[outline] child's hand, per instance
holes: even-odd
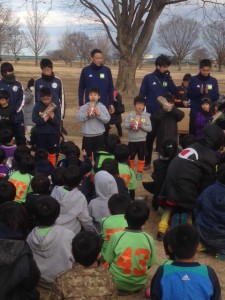
[[[87,155],[87,153],[85,149],[83,149],[82,152],[82,157],[88,156]]]
[[[89,106],[88,110],[87,111],[87,116],[91,117],[95,116],[95,114],[94,110],[95,110],[93,106]]]
[[[141,122],[138,123],[138,128],[142,128],[143,127],[143,123]]]
[[[133,128],[136,126],[137,126],[137,122],[134,120],[133,119],[130,123],[130,127]]]
[[[46,115],[43,119],[46,123],[49,119],[50,118],[49,115]]]
[[[101,112],[97,107],[96,109],[95,107],[94,112],[96,116],[100,116]]]
[[[204,88],[203,83],[200,88],[200,93],[203,94],[204,94]]]
[[[48,113],[49,118],[53,119],[55,115],[55,113],[53,111]]]
[[[110,105],[109,108],[109,113],[111,114],[115,113],[115,109],[113,105]],[[116,99],[115,101],[117,101]]]

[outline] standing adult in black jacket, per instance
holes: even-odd
[[[37,285],[40,275],[39,270],[33,258],[32,252],[29,246],[25,240],[26,236],[26,227],[27,215],[23,206],[16,202],[9,201],[0,205],[0,299],[9,300],[39,300],[39,294],[35,287]]]
[[[189,147],[185,149],[173,159],[169,166],[164,184],[160,194],[160,198],[164,198],[172,202],[176,206],[190,210],[192,210],[196,205],[199,194],[207,187],[214,182],[215,178],[216,165],[218,160],[217,150],[221,147],[224,139],[224,134],[222,129],[215,125],[208,124],[204,127],[201,139]]]

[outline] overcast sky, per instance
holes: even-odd
[[[48,50],[53,50],[58,48],[58,40],[61,34],[67,30],[74,31],[83,31],[91,36],[96,33],[96,30],[102,30],[96,27],[96,23],[88,19],[81,18],[79,12],[77,12],[64,8],[56,4],[62,1],[53,0],[54,6],[49,12],[47,17],[44,22],[45,29],[49,34],[50,38],[50,42],[43,54]],[[206,21],[204,17],[201,9],[196,9],[196,5],[195,7],[194,4],[198,0],[193,0],[188,3],[192,3],[192,5],[181,4],[177,5],[172,5],[163,11],[157,23],[165,21],[168,16],[175,15],[182,15],[185,17],[189,17],[194,18],[202,22]],[[12,8],[20,19],[20,21],[24,28],[22,29],[26,30],[25,26],[27,13],[26,6],[22,4],[25,4],[25,0],[10,0],[6,1],[0,1],[0,3],[4,2],[4,6],[6,5]],[[158,54],[158,47],[153,46],[151,51],[154,54]],[[45,4],[43,4],[43,10],[47,8],[47,4],[50,0],[45,0]],[[28,49],[23,49],[24,54],[31,54]],[[208,10],[208,14],[212,14],[212,9]],[[153,44],[156,45],[155,41]]]

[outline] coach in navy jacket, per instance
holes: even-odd
[[[217,79],[211,76],[210,75],[211,65],[211,61],[207,59],[204,59],[200,61],[199,65],[200,71],[198,75],[192,77],[190,80],[187,92],[189,98],[191,102],[190,121],[190,123],[189,130],[191,134],[195,134],[195,119],[198,112],[201,111],[201,99],[204,97],[208,97],[213,101],[217,101],[219,97],[219,91]]]
[[[156,137],[160,121],[155,115],[160,108],[162,108],[157,101],[158,96],[165,96],[170,93],[176,96],[177,92],[177,89],[170,75],[168,68],[171,63],[170,59],[164,55],[160,55],[155,62],[156,70],[152,73],[145,76],[142,82],[140,89],[140,95],[146,97],[146,108],[147,112],[151,114],[152,132],[148,133],[146,141],[147,143],[147,150],[148,154],[146,155],[145,162],[145,170],[149,167],[151,160],[153,143]]]
[[[110,107],[113,111],[113,103],[114,99],[113,94],[114,89],[112,76],[110,68],[107,67],[102,64],[103,58],[102,51],[98,49],[93,49],[91,55],[92,63],[88,66],[82,69],[80,77],[79,86],[78,88],[79,106],[81,106],[89,101],[88,96],[90,89],[94,88],[98,88],[100,92],[100,100],[98,100],[108,108]]]

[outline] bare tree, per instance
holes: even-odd
[[[82,68],[82,64],[90,57],[90,50],[93,46],[93,43],[89,36],[86,33],[78,31],[78,32],[75,31],[70,34],[69,39],[74,42],[73,43],[77,57],[78,55],[80,59],[80,65]]]
[[[191,58],[193,59],[191,60],[199,61],[201,60],[209,57],[209,53],[207,49],[203,47],[197,49],[195,49],[192,54]]]
[[[63,0],[72,8],[79,9],[79,12],[83,7],[83,14],[90,19],[93,17],[93,19],[103,25],[110,40],[114,48],[118,50],[120,55],[118,76],[116,84],[116,88],[122,91],[129,91],[131,95],[135,90],[135,75],[138,64],[150,40],[157,20],[165,7],[171,5],[178,3],[190,3],[191,0],[121,0],[103,0],[99,1],[95,0]],[[198,0],[202,3],[213,2],[215,3],[219,1],[210,1]],[[220,4],[224,4],[222,0]]]
[[[11,9],[3,7],[0,3],[0,12],[1,10],[0,17],[0,54],[5,47],[8,41],[10,40],[13,29],[14,28],[17,26],[18,26],[19,19],[15,17],[15,16]]]
[[[181,70],[181,63],[183,59],[187,57],[192,51],[196,49],[196,44],[199,34],[199,24],[193,19],[185,19],[181,17],[177,16],[171,18],[167,21],[159,26],[157,34],[158,38],[159,45],[165,49],[177,60],[178,64],[178,70]]]
[[[222,22],[213,22],[207,25],[204,30],[203,35],[203,37],[208,48],[208,50],[216,60],[218,65],[218,70],[221,71],[222,67],[222,66],[225,62],[225,26],[224,22],[220,21]]]
[[[37,0],[32,0],[29,7],[27,6],[28,15],[26,23],[27,27],[26,38],[28,48],[34,53],[35,57],[35,64],[37,67],[38,63],[38,57],[43,51],[46,47],[49,41],[49,36],[46,32],[44,28],[43,23],[47,15],[48,11],[49,10],[47,10],[43,12],[40,11],[39,6],[40,2]]]
[[[75,58],[76,54],[76,50],[74,46],[75,42],[73,38],[73,37],[69,31],[65,31],[67,32],[64,32],[58,41],[58,42],[62,56],[62,57],[66,64],[68,64],[69,63],[72,68],[72,63]]]
[[[26,48],[25,39],[23,31],[19,30],[19,28],[15,27],[12,30],[11,35],[9,40],[8,38],[6,49],[7,47],[8,51],[14,55],[15,63],[17,62],[18,56],[21,53],[22,49]]]
[[[105,61],[109,60],[110,57],[112,52],[112,44],[111,44],[109,39],[107,35],[108,34],[103,34],[97,33],[93,38],[93,43],[92,48],[96,48],[101,49],[104,55],[104,59]]]

